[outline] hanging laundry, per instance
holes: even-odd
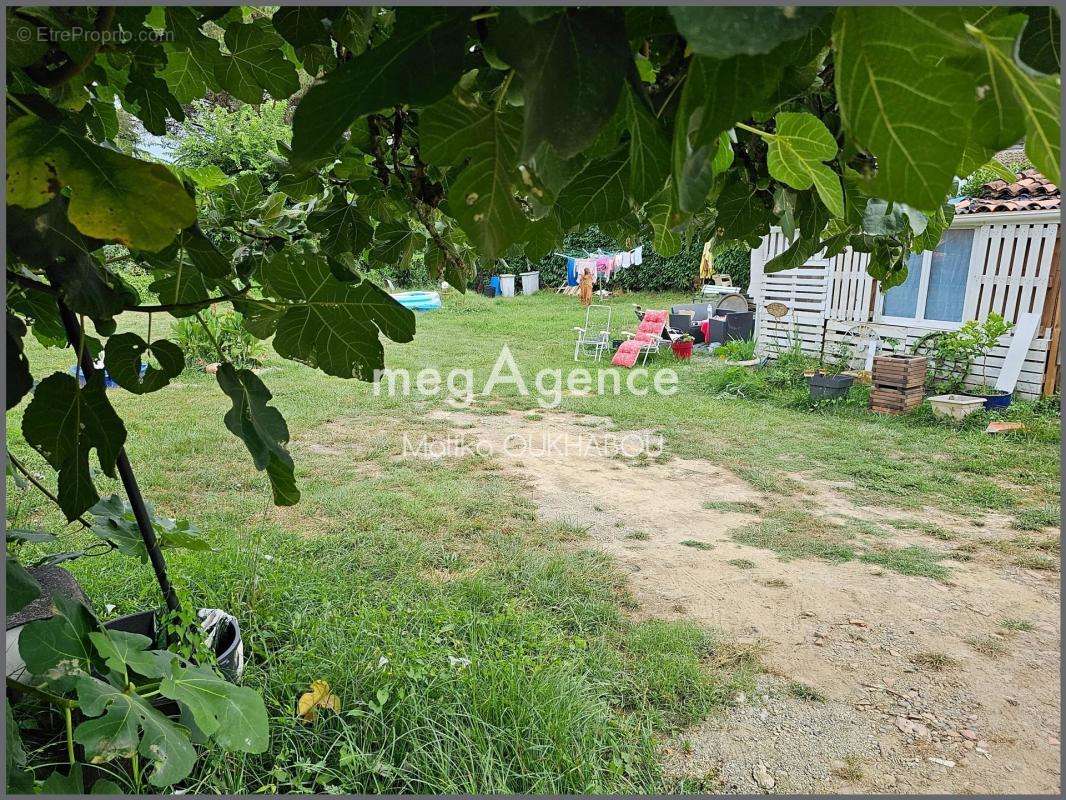
[[[575,259],[575,270],[578,280],[579,280],[586,270],[590,270],[593,276],[593,280],[595,283],[597,268],[597,261],[593,258],[582,258],[580,259]]]
[[[641,245],[632,250],[632,265],[638,265],[642,264],[643,245]]]
[[[578,277],[576,273],[576,268],[575,259],[568,257],[566,261],[567,279],[567,286],[578,286]]]

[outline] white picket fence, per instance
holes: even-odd
[[[800,268],[768,274],[762,269],[769,260],[787,248],[789,242],[777,228],[751,254],[751,292],[756,305],[756,335],[759,353],[771,356],[798,343],[804,352],[816,356],[833,351],[856,324],[868,324],[884,338],[898,340],[900,350],[908,349],[925,334],[951,326],[935,328],[918,321],[913,324],[880,322],[878,310],[882,299],[876,283],[866,271],[868,256],[848,249],[831,259],[814,258]],[[1059,230],[1057,211],[1029,214],[970,215],[957,218],[952,227],[975,229],[962,318],[983,321],[993,311],[1013,323],[1026,313],[1042,314],[1053,266],[1052,257]],[[1054,332],[1049,326],[1038,330],[1026,354],[1015,391],[1021,397],[1040,396]],[[1009,333],[987,357],[987,380],[993,383],[1002,365],[1012,338]],[[787,315],[778,319],[766,313],[766,306],[775,301],[788,307]],[[966,383],[980,385],[980,365],[974,365]]]

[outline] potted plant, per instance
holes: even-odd
[[[1011,402],[1012,393],[988,387],[987,359],[990,352],[997,344],[999,339],[1014,327],[1000,315],[992,312],[982,324],[972,320],[967,322],[958,330],[939,337],[936,346],[937,355],[941,358],[963,364],[962,374],[963,378],[977,357],[981,359],[981,383],[972,393],[958,396],[970,396],[982,398],[984,407],[990,409],[1007,407]]]
[[[694,340],[694,337],[688,334],[685,334],[673,340],[671,347],[677,359],[682,360],[687,360],[691,358]]]

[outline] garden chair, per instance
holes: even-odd
[[[612,365],[628,367],[633,367],[641,356],[643,365],[646,361],[649,353],[657,351],[662,340],[666,328],[668,315],[666,310],[649,310],[644,312],[640,324],[635,332],[624,334],[629,338],[619,346],[612,360]]]
[[[603,304],[594,304],[586,307],[584,325],[573,329],[576,333],[576,339],[574,351],[574,360],[578,361],[582,354],[588,355],[599,361],[610,346],[611,307]],[[599,318],[600,322],[594,321],[594,317]],[[605,310],[606,314],[601,313]]]

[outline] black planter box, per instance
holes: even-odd
[[[855,379],[854,376],[841,374],[831,375],[817,373],[809,377],[809,388],[811,400],[832,399],[838,399],[847,395]]]

